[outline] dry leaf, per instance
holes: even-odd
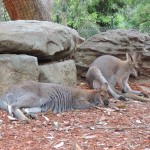
[[[0,124],[4,123],[2,122],[4,121],[0,119]]]
[[[75,148],[75,150],[82,150],[80,146],[76,143]]]
[[[59,148],[63,146],[64,144],[64,142],[60,142],[60,143],[54,146],[54,148],[58,149]]]
[[[82,137],[85,139],[91,139],[96,137],[96,135],[86,135]]]
[[[100,125],[107,125],[108,123],[107,122],[99,121],[95,124]]]
[[[89,127],[91,130],[95,130],[95,126],[91,126]]]
[[[55,137],[51,136],[49,136],[45,138],[49,139],[53,139]]]
[[[139,124],[142,123],[141,121],[137,119],[136,122],[137,123]]]
[[[59,128],[58,122],[54,122],[54,128],[57,129]]]
[[[49,118],[43,115],[42,116],[46,119],[44,120],[49,121]]]

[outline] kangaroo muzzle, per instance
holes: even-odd
[[[103,101],[105,107],[108,107],[109,105],[109,99],[107,99]]]
[[[137,71],[137,76],[140,76],[141,74],[139,68]]]
[[[141,69],[136,68],[134,71],[134,73],[132,73],[133,76],[138,77],[141,75],[140,70]]]

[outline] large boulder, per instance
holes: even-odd
[[[76,30],[70,28],[56,23],[46,21],[26,20],[18,20],[16,21],[0,22],[0,53],[8,53],[23,54],[27,54],[35,56],[40,60],[46,59],[51,60],[57,60],[61,59],[73,51],[78,44],[82,43],[84,39],[79,36]]]
[[[37,58],[32,56],[24,55],[20,55],[10,54],[12,55],[7,54],[3,54],[1,55],[0,56],[0,95],[4,92],[10,87],[13,86],[13,85],[25,80],[38,80],[39,74],[39,69],[37,61]]]
[[[117,29],[119,30],[112,30],[105,32],[100,33],[93,36],[80,45],[77,49],[74,54],[75,61],[78,69],[78,74],[82,75],[80,76],[85,76],[85,74],[90,64],[99,56],[106,54],[114,55],[115,56],[122,59],[125,59],[125,56],[126,52],[132,53],[136,51],[142,52],[143,56],[143,65],[142,70],[144,82],[150,82],[150,35],[145,33],[140,32],[135,30],[121,30]]]
[[[44,82],[56,83],[59,84],[71,86],[76,85],[77,81],[77,73],[75,64],[73,60],[65,60],[67,61],[59,62],[44,64],[39,66],[40,68],[40,72],[39,81]]]

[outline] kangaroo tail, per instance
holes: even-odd
[[[12,94],[7,94],[6,97],[7,106],[8,112],[11,117],[9,117],[11,121],[12,120],[18,118],[19,119],[27,121],[30,121],[30,119],[25,116],[22,111],[18,108],[13,110],[12,106],[11,105],[12,103],[16,101],[14,95]]]
[[[138,101],[145,102],[150,102],[150,99],[149,98],[145,98],[131,93],[126,93],[122,95],[126,97],[126,98],[130,98]]]

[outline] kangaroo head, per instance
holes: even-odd
[[[103,105],[108,106],[109,104],[109,97],[107,89],[108,87],[108,83],[104,83],[102,84],[96,80],[93,81],[93,86],[96,93],[94,96],[93,101],[94,104],[97,105],[101,103]]]
[[[131,56],[130,54],[126,53],[127,60],[129,63],[129,67],[131,74],[135,76],[136,77],[140,76],[140,69],[139,65],[141,62],[141,53],[137,52],[136,52]]]

